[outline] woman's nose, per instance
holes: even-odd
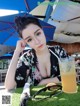
[[[40,42],[41,41],[37,38],[34,38],[35,44],[39,44]]]

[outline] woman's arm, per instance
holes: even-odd
[[[56,77],[52,78],[49,78],[41,80],[41,82],[37,85],[45,85],[49,83],[60,83],[59,79]]]
[[[8,90],[13,89],[16,85],[16,83],[14,79],[15,78],[15,74],[18,61],[20,53],[24,50],[25,45],[23,41],[21,40],[17,42],[16,50],[15,48],[14,54],[11,61],[6,75],[5,82],[5,88]],[[22,45],[24,46],[21,46]]]
[[[11,61],[6,75],[5,84],[5,88],[9,90],[9,89],[13,89],[16,85],[16,83],[14,79],[16,69],[18,60],[19,58],[20,53],[16,51],[15,50],[13,57]]]

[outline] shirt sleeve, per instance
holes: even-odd
[[[17,87],[23,87],[25,83],[27,80],[29,73],[29,64],[24,55],[23,55],[19,58],[16,71],[15,76],[15,80],[17,84]]]
[[[57,54],[59,58],[64,58],[69,57],[69,56],[65,49],[58,45],[56,45],[55,47],[54,45],[55,51],[56,55]]]

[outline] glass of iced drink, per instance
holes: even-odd
[[[61,58],[59,64],[61,77],[62,89],[63,92],[68,93],[76,93],[77,92],[77,88],[76,77],[75,62],[74,58],[72,57],[68,57],[70,58]]]

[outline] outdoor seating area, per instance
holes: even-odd
[[[6,75],[10,62],[10,58],[1,56],[4,57],[0,59],[0,83],[4,83]]]
[[[80,11],[80,0],[4,0],[0,1],[0,106],[4,106],[2,105],[8,106],[8,102],[10,106],[23,106],[25,105],[20,105],[20,100],[22,99],[21,103],[23,104],[25,99],[26,104],[25,106],[58,106],[80,106]],[[24,95],[27,97],[23,99],[21,94],[26,94]],[[49,84],[53,84],[54,87],[50,88]],[[29,100],[26,99],[27,98],[29,98]]]
[[[76,56],[76,53],[80,53],[80,46],[79,48],[80,44],[80,43],[74,43],[70,44],[60,43],[52,41],[47,43],[49,45],[59,45],[65,49],[69,55],[72,55],[75,59],[75,61],[80,60],[80,57],[78,55]],[[0,61],[0,82],[4,83],[2,82],[4,82],[7,71],[10,61],[12,56],[7,56],[3,58],[8,58],[6,60],[4,59],[1,60],[5,60],[1,63]],[[75,63],[76,67],[77,77],[77,81],[80,82],[80,65],[77,64],[77,66]],[[74,53],[75,55],[75,56],[73,55]],[[1,64],[2,64],[2,65],[1,66]]]

